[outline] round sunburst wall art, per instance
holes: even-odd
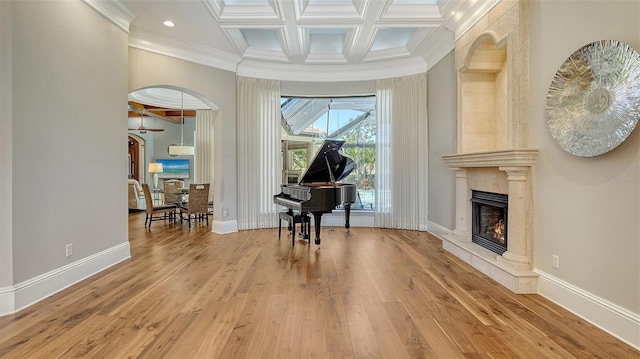
[[[627,44],[613,40],[601,40],[585,45],[573,53],[562,65],[555,74],[548,91],[546,105],[546,118],[551,135],[562,148],[571,154],[582,157],[591,157],[603,154],[618,146],[629,136],[636,126],[640,117],[640,54]]]

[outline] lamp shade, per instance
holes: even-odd
[[[175,156],[180,155],[194,155],[195,151],[193,146],[175,145],[170,145],[168,148],[169,155]]]
[[[163,165],[160,163],[149,163],[148,168],[148,172],[151,173],[159,173],[163,172]]]

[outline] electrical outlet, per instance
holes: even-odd
[[[559,268],[559,256],[555,255],[553,255],[552,258],[553,259],[552,264],[553,268]]]
[[[72,256],[73,252],[72,244],[67,244],[66,247],[66,257]]]
[[[223,208],[222,213],[222,217],[224,218],[228,217],[228,210]]]

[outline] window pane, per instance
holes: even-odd
[[[291,157],[291,169],[294,170],[305,170],[307,167],[307,152],[306,150],[298,149],[300,150],[296,150],[290,151]]]
[[[316,98],[307,98],[285,97],[281,98],[281,108],[283,123],[283,130],[288,134],[283,136],[286,148],[287,143],[306,141],[314,143],[314,153],[307,154],[307,150],[289,149],[288,171],[304,171],[325,139],[343,140],[342,154],[354,161],[357,168],[346,178],[342,182],[355,184],[358,189],[358,198],[351,208],[358,210],[373,210],[375,201],[376,114],[375,109],[375,96],[362,96],[364,97]]]

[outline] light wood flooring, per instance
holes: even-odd
[[[299,241],[293,248],[285,230],[281,239],[277,239],[277,229],[251,230],[225,235],[214,234],[202,223],[191,229],[155,221],[151,230],[143,228],[144,213],[130,214],[129,230],[132,258],[13,315],[0,317],[0,358],[7,358],[279,358],[640,358],[639,352],[538,295],[516,295],[443,250],[440,240],[424,232],[364,228],[352,228],[348,235],[343,228],[323,228],[321,249]]]

